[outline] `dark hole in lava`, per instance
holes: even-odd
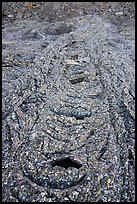
[[[71,84],[74,84],[79,83],[84,81],[85,77],[80,77],[82,78],[78,78],[72,79],[70,80]]]
[[[82,115],[77,115],[79,116],[75,116],[74,115],[75,119],[80,120],[82,120],[86,117]]]
[[[52,163],[52,167],[58,166],[63,167],[66,169],[70,167],[73,167],[78,169],[83,166],[81,165],[83,164],[81,164],[77,161],[70,159],[72,158],[66,157],[68,158],[63,158],[56,160]]]

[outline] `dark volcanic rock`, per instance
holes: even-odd
[[[100,16],[90,14],[55,22],[40,22],[28,20],[15,21],[7,26],[3,27],[3,50],[2,54],[3,66],[3,80],[2,84],[3,96],[3,128],[3,157],[2,161],[3,173],[3,201],[10,202],[84,202],[89,201],[100,202],[128,202],[135,201],[135,153],[134,132],[135,126],[134,121],[135,97],[134,36],[134,19],[131,19],[120,26],[112,23],[109,19],[107,20]],[[123,15],[119,13],[115,15]]]

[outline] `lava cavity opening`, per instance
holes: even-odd
[[[82,167],[82,164],[80,162],[70,159],[72,158],[67,157],[65,158],[58,159],[53,162],[52,161],[52,165],[51,163],[52,167],[58,166],[62,167],[66,169],[70,167],[73,167],[78,169]]]

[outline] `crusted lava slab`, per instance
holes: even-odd
[[[20,148],[20,152],[18,155],[19,163],[20,167],[22,170],[23,175],[30,179],[33,182],[40,186],[45,187],[57,189],[64,189],[70,187],[75,186],[82,182],[84,182],[84,179],[86,175],[86,166],[75,159],[70,155],[61,152],[55,153],[56,152],[45,153],[41,146],[43,145],[42,140],[41,140],[37,138],[34,142],[30,142],[28,146],[21,149]]]

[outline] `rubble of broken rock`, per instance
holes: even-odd
[[[2,165],[3,171],[2,175],[3,195],[3,201],[10,202],[84,202],[88,201],[103,202],[130,202],[135,200],[135,163],[134,159],[135,155],[134,132],[135,127],[134,120],[135,96],[134,31],[134,21],[128,22],[126,26],[120,27],[104,19],[97,15],[84,15],[86,16],[73,18],[63,21],[47,23],[27,20],[15,21],[8,26],[3,28],[2,57],[3,68],[2,85],[3,136]]]

